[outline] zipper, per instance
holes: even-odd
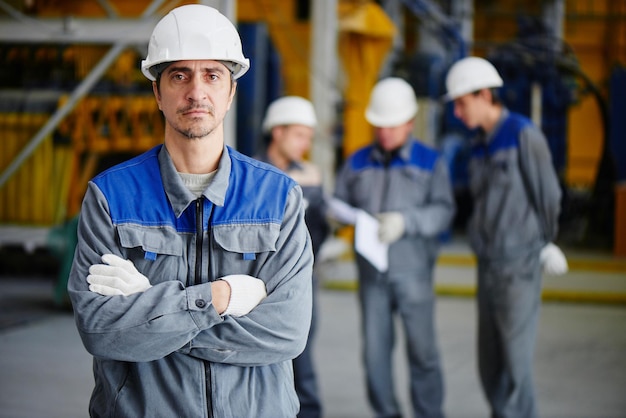
[[[204,361],[205,366],[206,386],[207,406],[208,414],[209,418],[214,417],[212,399],[212,386],[211,379],[212,377],[211,362],[207,361]],[[207,233],[209,241],[208,243],[207,260],[208,267],[207,269],[208,275],[207,279],[210,283],[215,280],[215,276],[211,272],[211,268],[212,266],[210,253],[212,246],[212,235],[211,230],[213,210],[213,206],[211,203],[211,207],[208,220],[207,227]]]
[[[391,152],[385,152],[383,165],[384,165],[383,191],[383,195],[381,199],[378,213],[384,212],[388,206],[388,198],[390,186],[390,167],[393,156]]]
[[[392,157],[389,153],[385,152],[383,164],[384,169],[383,172],[383,191],[379,205],[378,212],[375,212],[374,215],[384,212],[389,206],[388,198],[390,187],[390,166]],[[387,275],[384,273],[377,271],[376,276],[379,280]]]
[[[212,399],[212,392],[211,387],[212,389],[211,378],[212,375],[211,370],[211,365],[209,361],[204,361],[205,369],[205,380],[206,378],[205,384],[206,392],[207,406],[208,418],[214,418]]]
[[[201,274],[202,268],[202,255],[203,233],[203,227],[202,223],[203,219],[203,211],[202,196],[196,200],[196,249],[195,272],[195,277],[194,284],[197,285],[201,284],[202,280]]]
[[[202,268],[203,232],[203,219],[204,217],[203,198],[201,197],[196,200],[196,257],[194,277],[195,284],[198,285],[202,283]],[[203,361],[205,373],[205,385],[208,417],[213,418],[214,415],[212,402],[211,365],[209,361]],[[210,228],[211,220],[213,211],[212,209],[209,217],[208,228]],[[209,254],[207,255],[207,259],[209,266],[209,272],[211,263]],[[210,274],[207,281],[212,281]],[[211,242],[209,240],[209,248]]]

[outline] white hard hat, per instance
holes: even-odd
[[[503,86],[503,81],[496,69],[489,61],[479,57],[468,57],[458,61],[451,66],[446,78],[446,85],[447,93],[445,97],[446,100],[453,100],[461,96],[486,88],[494,88]]]
[[[371,93],[369,103],[365,113],[366,120],[375,127],[392,127],[401,125],[412,119],[416,114],[418,110],[418,105],[414,91],[410,84],[401,78],[389,77],[378,82],[374,87]]]
[[[244,57],[240,37],[234,25],[223,15],[217,10],[208,6],[197,4],[190,4],[173,9],[157,23],[150,38],[147,58],[141,62],[141,69],[143,73],[149,80],[154,81],[158,75],[155,69],[158,64],[184,60],[211,60],[222,61],[232,71],[234,80],[240,77],[250,68],[249,60]]]
[[[298,96],[285,96],[274,101],[268,106],[262,127],[264,132],[269,132],[272,128],[276,126],[296,124],[303,125],[313,128],[317,125],[317,121],[313,105],[310,101]]]

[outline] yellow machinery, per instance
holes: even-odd
[[[128,49],[120,55],[104,78],[117,86],[139,85],[135,92],[98,94],[93,93],[81,100],[53,134],[46,138],[13,176],[0,189],[0,224],[12,224],[54,226],[72,218],[78,211],[87,181],[95,172],[99,158],[112,153],[139,153],[162,141],[162,118],[150,93],[150,86],[138,70],[139,53]],[[345,111],[341,122],[344,128],[343,147],[345,156],[371,140],[371,129],[362,117],[368,97],[395,33],[395,27],[373,0],[338,0],[338,49],[343,71]],[[580,59],[581,66],[602,87],[614,62],[626,62],[626,3],[622,1],[600,0],[567,0],[564,39],[571,44]],[[237,19],[242,22],[266,22],[271,39],[281,57],[281,75],[284,81],[285,93],[308,97],[312,67],[309,62],[311,21],[298,18],[298,1],[266,0],[237,0]],[[587,188],[593,183],[599,155],[597,136],[600,124],[598,112],[591,98],[581,97],[580,104],[571,110],[569,124],[567,182]],[[4,60],[29,60],[32,65],[50,65],[50,54],[63,54],[56,62],[73,72],[79,81],[109,49],[103,46],[67,45],[60,51],[48,46],[30,47],[35,52],[25,57],[22,46],[2,50]],[[514,36],[516,12],[520,3],[514,0],[496,2],[475,0],[475,41],[482,46],[503,41]],[[4,170],[50,116],[47,112],[20,112],[2,110],[0,114],[0,170]],[[35,1],[38,16],[44,17],[69,15],[106,18],[105,2],[69,0],[65,1]],[[108,0],[120,17],[138,17],[151,1]],[[194,1],[165,2],[167,8]],[[538,7],[539,2],[529,2],[527,8]],[[474,53],[481,55],[486,51],[477,48]],[[59,106],[67,99],[61,97]]]
[[[365,111],[371,90],[378,79],[381,67],[391,47],[396,30],[394,25],[379,6],[371,2],[355,1],[346,1],[339,4],[339,43],[338,48],[347,77],[346,88],[344,94],[345,106],[343,123],[345,134],[343,140],[343,148],[344,156],[348,156],[358,149],[370,143],[373,137],[371,128],[364,118]]]
[[[138,53],[130,51],[123,52],[104,77],[117,87],[145,83],[141,93],[107,94],[91,94],[79,101],[73,111],[59,126],[55,133],[44,139],[33,154],[0,190],[0,223],[49,226],[58,224],[76,215],[88,180],[93,176],[100,160],[107,155],[118,153],[140,153],[162,141],[162,118],[151,94],[149,85],[137,69]],[[371,131],[363,116],[369,92],[376,80],[379,68],[391,44],[395,28],[380,8],[370,1],[339,1],[340,30],[339,48],[347,74],[344,151],[348,154],[371,140]],[[296,3],[277,0],[238,0],[238,20],[242,22],[262,21],[267,23],[271,39],[280,53],[282,62],[281,75],[284,81],[284,93],[309,97],[309,77],[310,22],[299,20],[295,11]],[[0,127],[7,139],[1,143],[0,169],[6,167],[47,120],[48,113],[0,113]],[[24,47],[15,46],[14,59],[33,55],[45,57],[62,53],[61,63],[79,78],[84,78],[107,51],[106,46],[68,46],[61,53],[49,46],[37,47],[34,54],[22,54]],[[39,12],[42,17],[69,14],[77,16],[103,17],[104,12],[97,2],[46,2]],[[119,0],[110,2],[121,16],[137,16],[149,2],[126,2]],[[68,97],[61,97],[59,107],[65,103]],[[43,60],[33,65],[50,64]],[[175,2],[170,7],[186,2]]]
[[[71,172],[70,176],[72,180],[68,195],[68,214],[71,216],[78,213],[87,182],[94,176],[98,163],[102,156],[114,153],[139,154],[162,142],[163,134],[163,121],[155,100],[152,94],[117,96],[119,95],[89,96],[82,100],[75,110],[59,127],[59,134],[69,136],[72,151]]]

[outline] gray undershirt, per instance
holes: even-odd
[[[212,180],[215,175],[216,171],[206,174],[200,174],[178,173],[183,183],[196,197],[200,197],[206,189]]]

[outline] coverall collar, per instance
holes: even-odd
[[[403,145],[399,148],[391,152],[392,156],[397,156],[406,162],[410,159],[413,139],[413,137],[409,136]],[[384,151],[376,144],[372,148],[371,158],[375,161],[382,163],[384,163],[388,155],[389,154]]]
[[[481,140],[485,145],[489,145],[492,142],[495,135],[501,128],[504,122],[509,116],[510,112],[507,108],[503,106],[502,111],[500,117],[495,125],[493,130],[487,134],[483,131]]]
[[[180,217],[187,207],[198,198],[184,185],[165,146],[163,146],[159,152],[158,157],[162,180],[165,192],[171,204],[176,217]],[[225,146],[222,153],[215,176],[203,194],[211,202],[218,206],[224,206],[226,192],[228,187],[231,168],[231,162],[228,147]]]

